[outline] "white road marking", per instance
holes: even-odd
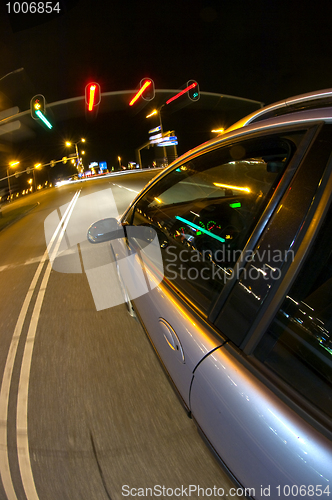
[[[0,272],[12,269],[17,267],[29,265],[38,263],[42,261],[43,257],[44,256],[40,256],[33,258],[29,259],[26,261],[14,264],[10,264],[2,266],[0,266]]]
[[[51,249],[62,226],[58,240],[50,258],[55,256],[60,244],[73,209],[80,193],[79,190],[74,196],[55,231],[35,273],[24,301],[17,321],[8,353],[1,386],[0,397],[0,472],[2,481],[8,500],[17,500],[16,494],[11,477],[8,454],[7,435],[8,425],[7,421],[9,396],[14,364],[18,345],[29,306],[39,278],[45,263],[51,253]],[[31,319],[25,346],[21,369],[17,406],[17,440],[19,464],[23,486],[28,500],[39,500],[34,481],[30,461],[27,426],[28,387],[33,347],[39,316],[51,269],[51,262],[49,262],[40,287]]]
[[[124,186],[118,185],[120,184],[113,183],[113,185],[117,186],[117,187],[125,189],[131,192],[133,192],[137,194],[141,191],[138,191],[128,188]]]

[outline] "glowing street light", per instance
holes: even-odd
[[[150,114],[146,116],[146,118],[150,118],[150,117],[155,115],[159,113],[158,112],[157,109],[154,109]]]
[[[10,200],[11,198],[11,190],[10,181],[9,168],[7,168],[7,176],[8,182],[9,194]],[[9,167],[13,168],[17,166],[20,162],[18,161],[13,161],[15,162],[10,162]]]
[[[35,164],[33,169],[32,169],[34,184],[34,189],[36,192],[37,188],[35,175],[35,171],[37,168],[37,170],[41,168],[42,166],[42,164],[40,163],[36,163],[38,164]]]
[[[163,128],[161,116],[161,110],[164,106],[163,104],[160,108],[156,109],[154,109],[151,113],[146,116],[146,118],[149,118],[153,116],[157,115],[159,120],[160,128],[161,133],[163,134]]]
[[[77,167],[77,169],[80,163],[80,160],[79,153],[77,145],[82,142],[84,143],[85,141],[84,137],[83,139],[82,137],[79,141],[72,143],[70,141],[66,141],[65,145],[68,147],[69,147],[73,144],[75,148],[77,163],[76,162]],[[81,153],[84,154],[84,152]]]
[[[164,135],[163,128],[163,126],[161,116],[161,110],[165,105],[163,104],[162,106],[157,109],[154,109],[150,114],[145,117],[148,118],[149,118],[155,115],[157,115],[159,119],[160,129],[162,136]],[[164,161],[168,162],[168,160],[165,146],[163,146],[163,153]]]

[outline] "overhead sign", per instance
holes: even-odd
[[[162,134],[160,133],[153,135],[149,137],[150,143],[152,143],[152,141],[162,138]]]
[[[19,129],[20,129],[21,125],[21,123],[19,120],[15,120],[15,121],[1,125],[0,126],[0,135],[2,135],[10,133]]]
[[[177,136],[161,136],[161,137],[150,140],[150,144],[163,145],[172,145],[169,143],[173,143],[176,141],[177,143]]]
[[[158,147],[162,147],[173,146],[178,145],[178,141],[176,140],[171,141],[170,139],[170,141],[158,143],[157,146]]]
[[[18,113],[19,113],[19,109],[16,105],[15,107],[9,108],[0,112],[0,121],[12,116]]]
[[[160,132],[161,130],[161,126],[158,126],[154,128],[150,130],[149,129],[149,134],[152,134],[156,132]]]

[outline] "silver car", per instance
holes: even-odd
[[[265,108],[236,124],[225,133],[185,154],[152,181],[138,196],[119,221],[107,220],[92,225],[87,236],[91,242],[110,240],[117,263],[120,279],[128,306],[140,320],[186,409],[217,456],[243,493],[254,498],[319,497],[328,498],[332,492],[332,216],[332,89],[293,98]]]

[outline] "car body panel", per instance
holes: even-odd
[[[178,209],[192,202],[172,193],[167,202],[162,201],[159,220],[149,207],[160,202],[155,188],[167,175],[188,165],[193,171],[209,161],[208,155],[235,146],[248,144],[242,163],[259,163],[260,155],[251,157],[246,151],[253,151],[249,143],[274,138],[273,134],[282,134],[281,140],[291,141],[289,134],[299,133],[299,140],[294,142],[293,156],[285,156],[285,168],[269,193],[267,202],[260,213],[248,208],[249,215],[256,214],[242,253],[248,249],[254,253],[252,259],[245,261],[242,254],[233,269],[240,272],[213,296],[208,294],[199,300],[175,278],[173,283],[156,264],[154,255],[143,251],[138,240],[125,238],[114,240],[112,246],[118,263],[129,257],[135,264],[130,269],[142,269],[141,278],[146,284],[146,293],[128,294],[155,349],[187,408],[221,460],[236,480],[256,498],[298,496],[305,498],[327,497],[332,494],[332,429],[326,408],[331,394],[327,395],[325,407],[317,405],[301,389],[301,368],[296,385],[287,379],[294,366],[278,371],[273,363],[282,361],[283,348],[289,346],[282,336],[280,351],[273,347],[279,345],[279,337],[268,336],[267,331],[285,299],[296,301],[287,295],[300,272],[318,231],[312,231],[312,226],[320,224],[319,208],[323,199],[330,205],[330,191],[326,194],[332,169],[332,109],[331,104],[332,88],[314,95],[298,96],[270,106],[242,120],[216,138],[186,153],[160,174],[140,193],[119,221],[121,224],[153,227],[158,236],[161,254],[168,249],[171,219],[174,215],[185,224],[189,222]],[[297,357],[297,367],[308,362],[304,373],[313,385],[322,377],[320,395],[332,385],[332,375],[328,354],[324,353],[324,369],[319,371],[320,352],[312,362],[304,357],[313,352],[310,325],[318,331],[322,324],[307,321],[306,337],[292,331],[288,325],[291,348],[287,360]],[[301,303],[299,311],[291,320],[302,322],[302,317],[311,315],[308,304]],[[295,110],[299,106],[315,103],[316,99],[328,102],[326,108]],[[179,233],[176,241],[188,248],[196,236]],[[274,250],[282,252],[283,258],[274,264],[267,255]],[[256,178],[254,168],[245,176],[241,175],[249,183],[250,176],[262,183],[262,191],[266,187],[260,176]],[[316,336],[324,348],[330,349],[330,338],[325,327],[324,342]],[[267,278],[267,267],[274,272],[280,270],[279,279]],[[272,113],[289,108],[293,111],[278,117],[268,117]],[[222,203],[211,202],[208,195],[203,200],[210,209],[213,203],[222,211]],[[253,279],[248,272],[254,268],[258,277]],[[172,181],[162,194],[177,183]],[[293,257],[288,261],[286,257],[291,249]],[[261,153],[261,160],[268,165],[268,161]],[[264,358],[266,344],[270,349]],[[266,167],[266,177],[272,172]],[[195,227],[195,219],[189,221]],[[205,300],[211,307],[206,308]]]
[[[213,329],[207,324],[203,324],[197,314],[190,312],[183,301],[164,282],[160,282],[160,277],[156,278],[156,273],[151,272],[151,262],[142,262],[138,253],[131,247],[131,258],[135,258],[137,262],[136,267],[143,266],[150,291],[139,297],[129,297],[134,300],[135,308],[153,344],[187,408],[189,408],[189,392],[193,371],[203,357],[216,348],[223,344],[224,340],[220,336],[215,334]],[[119,239],[112,242],[112,246],[118,262],[127,257],[128,247],[124,239]],[[195,330],[195,337],[191,334]]]
[[[255,498],[261,498],[260,486],[271,486],[271,498],[277,498],[277,485],[322,485],[323,489],[332,483],[332,456],[331,441],[314,429],[285,404],[232,354],[232,348],[226,345],[216,350],[202,361],[195,372],[190,396],[191,410],[196,421],[221,458],[236,475],[243,487],[256,489]]]
[[[193,312],[189,311],[183,302],[172,293],[168,287],[161,283],[158,287],[149,293],[149,301],[145,295],[135,300],[135,308],[137,309],[152,342],[161,358],[166,369],[184,401],[189,408],[189,391],[194,369],[203,358],[217,347],[223,344],[223,339],[215,334],[210,326],[204,323]],[[173,349],[165,333],[165,323],[172,329],[179,341],[182,355],[178,355],[178,349]]]

